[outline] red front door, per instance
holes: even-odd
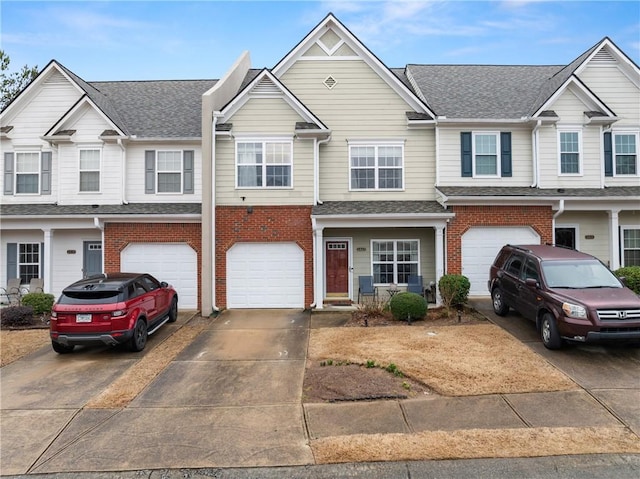
[[[348,241],[327,241],[325,247],[326,269],[326,280],[327,296],[348,296],[349,292],[349,280],[348,276],[349,270],[349,262]]]

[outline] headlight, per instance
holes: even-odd
[[[582,319],[587,319],[587,310],[582,306],[564,302],[562,306],[563,311],[567,317]]]

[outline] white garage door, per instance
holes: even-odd
[[[160,281],[165,281],[174,286],[178,293],[180,309],[197,309],[197,296],[198,292],[197,275],[197,254],[188,244],[180,243],[131,243],[121,252],[121,271],[149,273]]]
[[[227,251],[227,308],[304,308],[304,254],[300,247],[294,243],[237,243]]]
[[[472,227],[462,236],[462,274],[468,278],[471,284],[469,296],[484,296],[489,295],[487,284],[490,266],[503,245],[508,244],[540,244],[539,235],[532,229],[528,227]]]

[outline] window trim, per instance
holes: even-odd
[[[405,140],[348,140],[348,191],[353,192],[364,192],[381,191],[385,192],[394,191],[405,191]],[[375,148],[375,165],[373,166],[374,172],[374,188],[354,188],[352,185],[352,173],[354,169],[352,165],[352,156],[351,152],[353,147],[371,147]],[[400,167],[395,167],[401,169],[401,186],[398,188],[380,188],[379,183],[379,169],[380,171],[378,149],[381,147],[399,147],[401,150],[401,163]]]
[[[102,148],[95,146],[88,146],[82,146],[78,148],[78,190],[79,194],[92,194],[101,193],[102,179]],[[81,151],[98,151],[99,155],[98,161],[99,163],[97,170],[91,169],[82,169],[81,164]],[[90,191],[82,190],[81,188],[82,180],[81,182],[82,173],[90,173],[93,172],[98,172],[98,189],[94,191]]]
[[[619,244],[620,250],[620,267],[630,266],[625,264],[625,257],[624,236],[624,231],[634,230],[632,231],[639,230],[640,232],[640,228],[634,225],[626,225],[620,227],[621,231],[620,232]]]
[[[497,131],[472,131],[472,172],[473,178],[502,178],[501,163],[501,132]],[[494,136],[496,139],[496,174],[481,174],[477,173],[476,148],[476,136]]]
[[[579,177],[583,176],[583,147],[582,128],[574,127],[567,126],[567,127],[558,128],[557,133],[557,166],[558,176],[567,177]],[[561,139],[562,133],[577,133],[578,137],[578,173],[562,173],[562,144]],[[576,153],[574,152],[564,152],[567,153]]]
[[[294,188],[294,158],[293,137],[236,137],[235,142],[235,153],[234,158],[235,168],[235,190],[290,190]],[[239,176],[238,145],[242,143],[262,143],[263,155],[265,155],[267,144],[280,143],[285,143],[289,145],[289,163],[283,163],[279,166],[289,166],[290,170],[290,186],[267,186],[267,174],[266,170],[268,165],[274,166],[266,162],[266,157],[261,164],[262,174],[262,185],[258,186],[243,186],[239,185]]]
[[[13,173],[14,189],[14,196],[34,196],[41,195],[42,181],[41,175],[42,165],[42,151],[31,149],[29,150],[14,151],[14,169]],[[36,172],[26,172],[18,173],[18,157],[23,154],[37,154],[38,158],[38,164]],[[18,175],[32,175],[37,174],[37,192],[22,193],[18,192]]]
[[[640,147],[639,143],[640,141],[640,131],[627,131],[621,130],[619,131],[611,131],[611,149],[613,165],[613,176],[615,177],[628,178],[640,176],[639,151]],[[636,157],[635,167],[636,171],[635,174],[621,174],[617,173],[617,161],[616,159],[618,154],[616,151],[616,145],[615,138],[619,135],[627,135],[635,137]]]
[[[42,258],[41,243],[32,241],[30,242],[23,242],[17,243],[16,271],[17,278],[21,278],[21,284],[29,284],[29,281],[23,282],[22,281],[21,266],[36,266],[37,270],[37,274],[34,278],[41,278],[41,264]],[[21,262],[21,248],[28,245],[36,245],[38,250],[38,255],[36,263],[25,263]]]
[[[184,150],[174,149],[167,149],[165,150],[156,150],[155,161],[155,194],[162,195],[182,195],[184,188]],[[180,176],[179,184],[180,188],[179,191],[159,191],[159,184],[160,186],[159,175],[162,173],[169,173],[174,174],[178,173]],[[159,159],[160,153],[180,153],[180,166],[177,171],[173,170],[160,170],[159,165]]]
[[[370,240],[370,271],[375,281],[374,266],[374,261],[373,257],[374,253],[374,243],[389,242],[393,242],[394,246],[393,253],[393,283],[400,286],[406,286],[408,283],[399,283],[398,280],[397,242],[417,242],[417,254],[418,256],[416,262],[402,262],[402,264],[410,264],[417,263],[417,275],[421,275],[421,246],[420,239],[416,238],[396,239],[391,238],[387,239],[376,238]],[[386,286],[392,283],[374,283],[375,286]],[[382,264],[389,264],[387,263],[379,263]]]

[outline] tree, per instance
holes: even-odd
[[[0,99],[0,112],[38,75],[39,71],[37,66],[31,67],[24,65],[18,72],[8,73],[10,58],[3,50],[0,50],[0,90],[1,94]]]

